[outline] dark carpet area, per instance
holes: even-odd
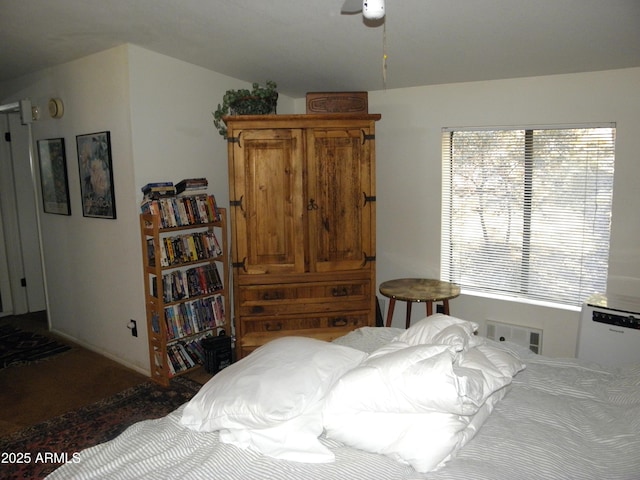
[[[11,325],[2,325],[0,328],[0,368],[6,368],[11,366],[27,364],[35,362],[69,350],[70,346],[58,342],[54,339],[34,332],[21,330],[16,328]]]
[[[161,387],[152,382],[146,382],[100,401],[27,428],[8,436],[0,441],[0,451],[3,455],[2,479],[41,479],[65,461],[72,461],[78,458],[78,452],[91,446],[113,439],[131,425],[139,421],[161,417],[166,415],[191,399],[202,385],[186,378],[178,377],[171,380],[169,388]]]

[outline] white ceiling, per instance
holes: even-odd
[[[0,82],[97,52],[127,42],[249,82],[275,80],[281,93],[297,98],[309,91],[370,91],[384,89],[382,75],[383,27],[366,25],[360,15],[340,15],[341,0],[0,0]],[[388,59],[387,88],[635,67],[640,66],[640,0],[386,0],[386,40]]]

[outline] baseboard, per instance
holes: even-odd
[[[52,329],[50,332],[79,346],[86,349],[103,356],[120,364],[128,368],[144,375],[150,377],[150,371],[125,361],[118,357],[93,345],[87,343],[58,330]]]

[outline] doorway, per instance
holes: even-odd
[[[17,315],[46,309],[46,300],[40,242],[35,186],[32,169],[34,165],[30,117],[26,123],[20,110],[25,106],[21,103],[0,106],[0,256],[0,316]]]

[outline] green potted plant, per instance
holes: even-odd
[[[229,90],[224,94],[222,103],[217,105],[217,110],[213,113],[214,117],[214,124],[219,133],[226,138],[227,129],[222,118],[227,115],[251,115],[276,113],[278,95],[276,82],[268,80],[264,87],[257,83],[253,83],[251,90],[247,89]]]

